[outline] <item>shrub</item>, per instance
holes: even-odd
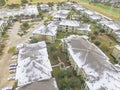
[[[103,45],[102,47],[101,45],[101,49],[105,52],[109,51],[109,48],[105,45]]]
[[[10,9],[19,8],[21,6],[18,4],[11,4],[9,5],[8,3],[7,7]]]
[[[97,35],[99,34],[98,31],[94,31],[94,35],[98,36]]]
[[[95,41],[95,45],[99,46],[101,43],[100,41]]]
[[[57,50],[55,46],[56,45],[52,45],[51,47],[50,45],[50,51],[56,52],[55,51]]]
[[[68,68],[67,71],[67,75],[68,77],[72,77],[74,73],[72,72],[74,72],[72,67],[70,68]]]
[[[32,43],[37,43],[39,40],[35,38],[34,38],[29,42]]]
[[[4,53],[3,52],[3,50],[5,46],[4,44],[0,44],[0,54]]]
[[[53,54],[53,59],[56,60],[57,60],[58,52],[59,51],[55,51]]]
[[[14,90],[18,87],[17,86],[18,82],[16,81],[13,86]]]
[[[29,24],[26,22],[24,22],[21,26],[21,31],[22,29],[25,33],[25,29],[26,31],[29,27]]]
[[[16,47],[11,47],[10,49],[9,47],[8,53],[13,54],[17,53],[16,52]]]
[[[25,21],[22,25],[22,26],[27,27],[30,25],[26,22]]]
[[[91,36],[91,40],[95,40],[97,38],[95,36]]]
[[[66,70],[60,70],[59,74],[58,74],[60,78],[63,78],[67,76],[67,74]]]
[[[68,88],[70,87],[68,83],[69,83],[69,79],[67,77],[63,79],[61,79],[59,83],[60,83],[60,90],[70,90]]]
[[[32,17],[30,18],[35,18],[35,14],[34,14],[30,16]]]
[[[101,34],[102,33],[105,33],[105,30],[104,29],[100,29]]]
[[[69,83],[71,88],[75,88],[75,87],[79,86],[80,82],[80,80],[76,77],[72,78],[69,80]]]
[[[28,3],[28,1],[26,0],[21,0],[21,3],[25,4],[23,3]]]
[[[4,34],[2,37],[6,39],[10,36],[8,34]]]

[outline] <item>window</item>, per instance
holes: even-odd
[[[68,32],[68,26],[66,26],[66,32]]]

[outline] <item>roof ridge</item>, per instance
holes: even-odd
[[[92,43],[91,43],[87,50],[87,52],[84,59],[84,65],[83,63],[82,68],[86,63],[86,59],[92,47]]]

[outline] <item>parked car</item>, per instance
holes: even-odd
[[[7,80],[9,81],[12,80],[15,80],[15,76],[10,76],[10,78],[9,76]]]
[[[16,69],[12,70],[9,70],[9,73],[15,73],[16,71]]]
[[[4,86],[3,85],[2,90],[13,90],[13,86]]]
[[[13,59],[17,59],[17,55],[14,55],[10,58]]]
[[[9,70],[15,70],[16,68],[16,66],[12,67],[10,67]]]
[[[16,67],[17,65],[17,63],[14,63],[10,64],[10,67]]]

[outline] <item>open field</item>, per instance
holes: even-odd
[[[113,20],[120,21],[120,9],[115,8],[101,4],[89,4],[88,0],[74,0],[72,1],[77,1],[78,3],[82,5],[86,8],[96,11],[100,13],[113,19]]]
[[[29,1],[31,0],[28,0],[30,4],[31,3],[39,3],[37,2],[41,3],[42,1],[42,3],[55,2],[56,3],[57,2],[61,2],[66,1],[68,0],[32,0],[32,2]],[[8,4],[21,4],[21,0],[8,0],[7,3]]]

